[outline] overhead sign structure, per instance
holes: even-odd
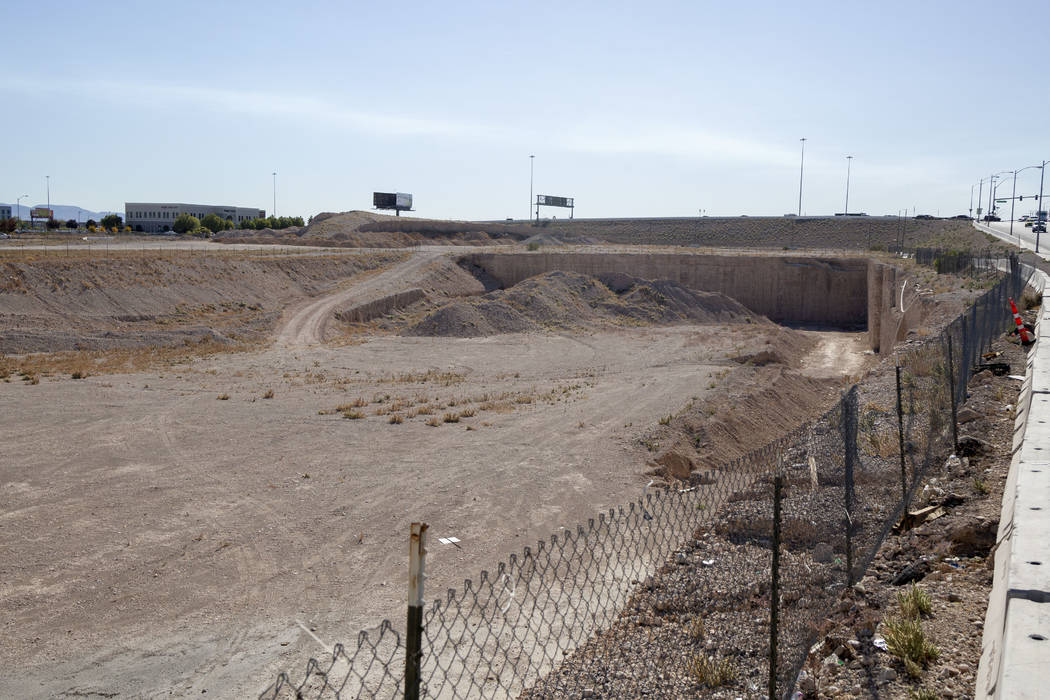
[[[374,208],[384,210],[394,210],[399,217],[400,211],[412,211],[413,195],[406,193],[373,192],[373,204]]]
[[[49,219],[53,218],[53,210],[45,207],[35,207],[30,210],[30,215],[32,219]]]
[[[536,195],[536,220],[539,221],[539,206],[550,206],[566,208],[570,208],[570,219],[573,218],[574,208],[574,198],[548,195]]]

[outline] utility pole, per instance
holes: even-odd
[[[801,146],[800,176],[799,189],[799,195],[798,216],[801,216],[802,212],[803,175],[804,167],[804,149],[806,138],[800,138]]]
[[[533,193],[534,171],[534,155],[530,155],[530,192],[529,215],[529,219],[532,223],[533,216],[532,211]]]
[[[849,186],[850,180],[850,176],[851,162],[854,156],[850,155],[851,156],[847,156],[848,167],[847,172],[846,190],[845,203],[844,213],[847,217],[849,213],[848,208]]]
[[[276,176],[277,174],[275,170],[272,174],[273,178],[273,216],[275,219],[277,215],[276,208]]]

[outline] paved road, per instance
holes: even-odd
[[[1033,233],[1031,228],[1026,228],[1023,222],[1017,221],[1013,222],[1013,230],[1011,234],[1009,221],[1002,222],[980,223],[978,228],[994,235],[1005,241],[1022,247],[1028,250],[1035,251],[1038,237],[1039,250],[1040,254],[1045,256],[1050,254],[1050,235]]]

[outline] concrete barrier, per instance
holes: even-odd
[[[978,698],[1042,698],[1050,694],[1050,341],[1050,306],[1044,297],[1036,327],[1037,342],[1028,355],[1026,376],[1018,400],[1014,430],[1013,455],[1004,492],[994,563],[994,579],[985,621],[975,694]],[[1043,292],[1049,282],[1046,275],[1024,264],[1023,271],[1036,291]]]
[[[338,320],[349,323],[362,323],[384,315],[392,311],[406,307],[426,297],[422,289],[414,288],[366,302],[338,311],[334,315]]]

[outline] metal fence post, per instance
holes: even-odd
[[[844,502],[846,525],[846,552],[847,582],[850,587],[854,586],[853,555],[853,544],[852,540],[853,528],[854,494],[854,470],[857,453],[857,442],[856,387],[854,387],[843,397],[843,409],[842,423],[844,450]]]
[[[958,449],[957,413],[956,398],[956,382],[953,352],[953,342],[951,334],[947,333],[947,340],[948,377],[950,393],[951,413],[951,422],[953,441],[953,453],[957,453]]]
[[[770,600],[770,614],[769,671],[768,686],[769,696],[771,700],[777,697],[778,636],[779,618],[779,581],[781,536],[782,492],[784,480],[782,475],[776,475],[774,482],[774,501],[772,554]]]
[[[902,494],[902,500],[907,501],[907,484],[903,418],[901,367],[897,363],[896,368],[896,390],[899,444]]]
[[[422,650],[421,646],[423,627],[422,623],[425,569],[425,534],[428,526],[424,523],[416,522],[411,524],[410,549],[406,642],[405,677],[404,696],[406,700],[416,700],[420,699]]]

